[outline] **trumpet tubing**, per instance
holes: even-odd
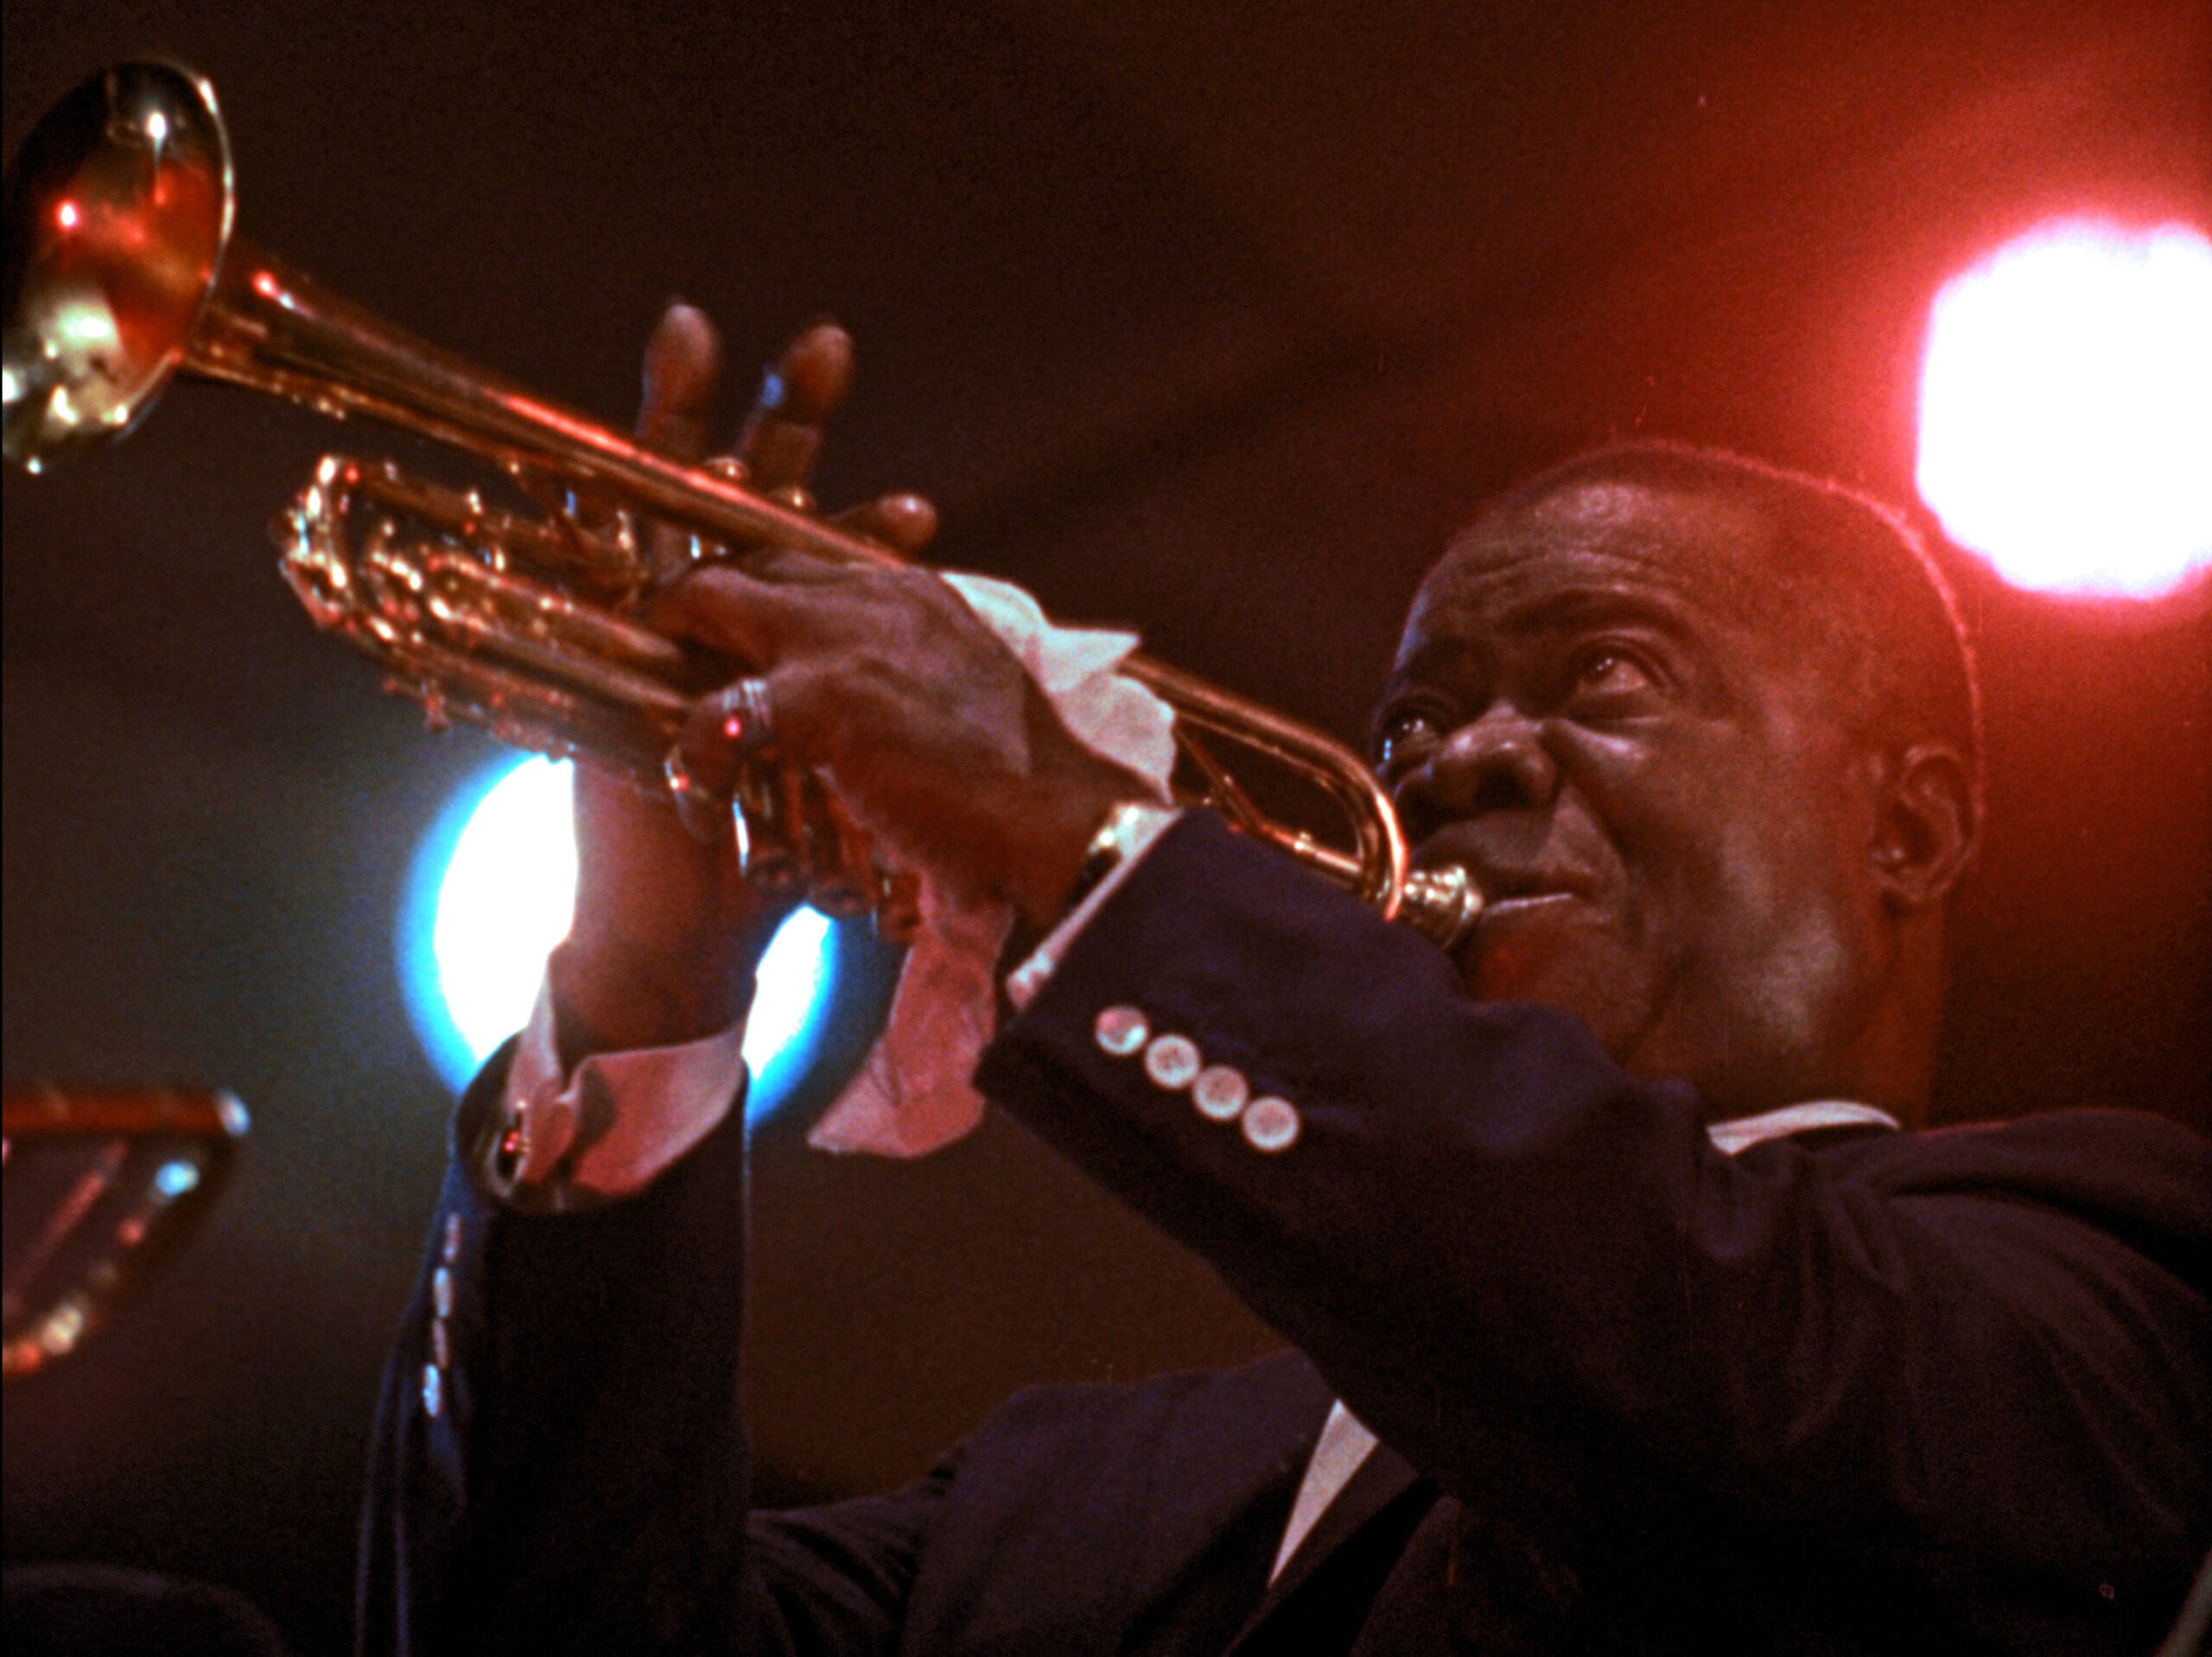
[[[5,456],[33,473],[123,435],[179,374],[270,393],[335,417],[365,416],[428,436],[492,464],[530,496],[582,491],[621,505],[611,524],[585,524],[557,505],[535,518],[379,465],[328,456],[275,526],[283,573],[313,619],[379,663],[391,687],[423,701],[434,723],[458,718],[554,755],[588,754],[654,788],[690,702],[738,670],[689,651],[628,618],[639,600],[690,564],[772,543],[866,563],[905,562],[881,544],[747,488],[735,467],[680,466],[614,430],[444,352],[343,299],[235,235],[231,150],[211,86],[175,65],[119,63],[79,86],[40,122],[10,168],[6,187]],[[1413,870],[1392,803],[1357,754],[1325,734],[1162,663],[1135,656],[1122,668],[1175,709],[1180,798],[1206,806],[1448,948],[1466,934],[1481,901],[1464,869]],[[737,790],[749,876],[805,887],[827,906],[848,913],[883,903],[896,878],[855,863],[859,853],[810,775],[767,764]],[[1349,844],[1336,845],[1261,812],[1214,746],[1223,743],[1288,769],[1325,791],[1344,817]],[[638,520],[675,525],[692,537],[676,568],[656,567]]]

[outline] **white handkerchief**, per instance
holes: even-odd
[[[902,969],[887,1027],[851,1083],[808,1135],[815,1148],[908,1159],[927,1154],[970,1133],[982,1120],[984,1103],[971,1084],[973,1071],[996,1025],[995,965],[1015,917],[1010,905],[959,904],[925,880],[919,903],[923,924]],[[1140,641],[1133,632],[1057,626],[1029,594],[1011,583],[971,574],[949,573],[943,577],[1022,662],[1077,740],[1151,782],[1165,803],[1174,760],[1173,711],[1154,693],[1117,670]]]

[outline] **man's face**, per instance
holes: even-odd
[[[1472,872],[1490,905],[1458,959],[1463,980],[1476,998],[1541,1000],[1577,1013],[1631,1072],[1691,1079],[1719,1108],[1756,1109],[1834,1088],[1867,1016],[1889,943],[1869,860],[1875,833],[1872,760],[1834,705],[1824,655],[1787,614],[1768,534],[1752,512],[1715,498],[1622,483],[1573,484],[1502,521],[1478,523],[1432,572],[1415,600],[1376,724],[1376,753],[1421,865],[1460,862]]]

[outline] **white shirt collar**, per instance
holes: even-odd
[[[1709,1124],[1706,1131],[1711,1141],[1722,1153],[1733,1156],[1756,1144],[1791,1134],[1840,1127],[1875,1127],[1901,1132],[1901,1124],[1888,1113],[1866,1104],[1846,1101],[1815,1101],[1796,1104],[1758,1114]]]
[[[1338,1401],[1333,1405],[1312,1456],[1269,1577],[1272,1584],[1323,1514],[1376,1446],[1376,1437]],[[1877,1127],[1901,1132],[1900,1124],[1889,1114],[1863,1103],[1843,1101],[1816,1101],[1800,1103],[1762,1114],[1707,1125],[1707,1135],[1717,1149],[1732,1157],[1755,1144],[1791,1134],[1839,1127]]]

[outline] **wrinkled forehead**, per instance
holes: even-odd
[[[1649,601],[1721,625],[1768,629],[1780,623],[1784,610],[1773,531],[1754,509],[1707,495],[1627,482],[1599,480],[1569,485],[1536,499],[1483,512],[1462,531],[1423,581],[1407,619],[1406,639],[1495,628],[1520,612],[1569,595],[1609,595]]]

